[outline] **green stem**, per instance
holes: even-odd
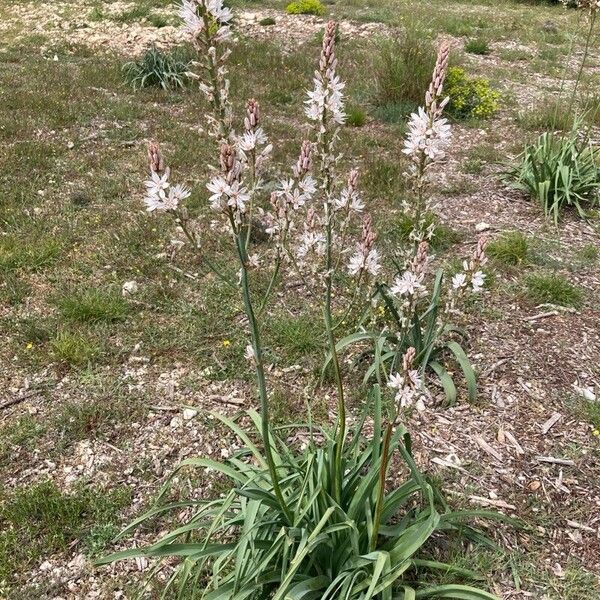
[[[574,86],[570,101],[568,110],[572,111],[577,91],[589,52],[591,40],[593,32],[596,16],[595,10],[590,17],[590,24],[586,38],[584,53],[577,75]]]
[[[252,345],[253,346],[255,367],[261,407],[261,433],[265,450],[265,454],[275,495],[290,525],[293,525],[293,516],[283,496],[281,489],[273,456],[270,438],[270,427],[269,406],[262,354],[262,349],[258,325],[254,312],[250,294],[247,267],[247,256],[242,232],[236,235],[236,243],[241,266],[241,286],[244,305],[250,328]]]
[[[373,530],[370,545],[370,550],[373,551],[376,549],[381,524],[381,520],[385,495],[385,484],[387,476],[387,472],[389,463],[389,451],[390,443],[393,432],[393,423],[390,422],[387,426],[384,436],[384,441],[380,460],[381,460],[379,472],[379,485],[378,496],[376,504],[373,526]]]

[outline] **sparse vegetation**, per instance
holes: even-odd
[[[375,281],[393,283],[409,266],[415,229],[431,227],[424,295],[415,314],[424,315],[432,302],[431,277],[442,268],[444,290],[467,287],[460,277],[480,230],[488,240],[482,294],[467,298],[459,315],[444,300],[436,306],[438,319],[456,325],[445,337],[461,344],[479,384],[474,403],[461,364],[437,342],[431,346],[448,376],[420,372],[427,394],[402,416],[401,424],[414,431],[414,457],[435,495],[436,512],[476,510],[491,502],[526,524],[525,537],[503,523],[486,530],[500,548],[521,546],[522,552],[489,550],[462,537],[471,531],[464,520],[455,532],[436,531],[418,558],[448,563],[444,571],[416,567],[401,575],[408,585],[474,585],[508,597],[595,600],[598,571],[592,530],[600,477],[594,455],[600,437],[597,315],[600,220],[592,192],[582,203],[585,220],[566,203],[557,227],[519,190],[508,190],[502,175],[545,131],[561,141],[575,130],[580,149],[589,141],[597,158],[600,117],[597,26],[586,53],[587,16],[548,2],[525,3],[512,0],[323,1],[322,16],[285,14],[286,1],[226,0],[233,13],[229,78],[236,136],[244,132],[244,103],[254,97],[260,104],[260,125],[274,146],[252,209],[258,218],[248,245],[252,297],[259,298],[269,286],[273,238],[263,230],[270,224],[271,194],[290,173],[308,129],[301,125],[326,18],[340,23],[335,37],[347,117],[336,144],[335,180],[344,187],[349,170],[357,168],[362,214],[371,213],[382,265]],[[210,469],[181,468],[161,502],[195,502],[190,514],[245,487],[214,471],[215,462],[260,469],[258,458],[247,463],[244,445],[212,412],[225,414],[246,430],[260,454],[264,447],[245,410],[258,407],[236,261],[230,260],[232,241],[210,204],[205,184],[220,172],[219,156],[204,119],[210,105],[186,71],[203,71],[190,63],[193,47],[176,28],[182,21],[171,1],[7,3],[0,3],[4,48],[0,55],[0,386],[0,598],[44,598],[136,596],[154,564],[126,562],[123,569],[94,569],[90,561],[134,544],[128,533],[118,545],[112,542],[124,524],[146,513],[181,458],[207,457]],[[322,286],[312,296],[295,270],[286,268],[262,311],[265,374],[274,433],[282,459],[327,449],[338,411],[335,373],[327,362],[327,340],[320,325]],[[486,78],[500,94],[496,119],[451,117],[452,138],[424,182],[431,203],[418,215],[411,157],[403,152],[411,112],[423,104],[439,42],[453,36],[451,64],[464,70],[467,79]],[[353,301],[347,264],[363,227],[359,217],[347,230],[332,301],[336,340],[357,332],[394,334],[403,324],[364,281],[359,302]],[[198,253],[175,221],[143,211],[145,146],[158,139],[174,177],[194,191],[185,204],[201,244]],[[362,451],[376,438],[375,400],[362,380],[384,347],[362,340],[340,355],[349,423],[358,426],[366,414]],[[121,65],[139,62],[154,42],[161,55],[179,60],[178,81],[163,86],[156,60],[144,73],[159,73],[151,87],[133,90]],[[138,550],[181,522],[187,511],[181,507],[166,518],[155,514],[139,529]],[[388,523],[398,530],[428,509],[418,490]],[[387,387],[390,358],[381,355],[381,419],[393,418],[396,389]],[[385,489],[414,480],[397,453]],[[363,527],[374,499],[369,496],[354,523]],[[158,599],[165,589],[159,578],[143,593]],[[294,222],[294,239],[309,224],[304,211]],[[587,171],[577,159],[570,166],[574,183]],[[563,465],[536,461],[540,454],[575,462]],[[455,408],[447,410],[449,382],[456,388]],[[243,519],[252,514],[257,499],[247,497]],[[135,280],[140,289],[124,296],[122,285]],[[481,444],[502,455],[502,477],[498,477],[498,461]],[[284,483],[289,494],[300,492],[294,478]],[[224,282],[206,265],[205,258],[223,271]],[[322,211],[321,195],[304,205]],[[268,473],[260,472],[260,489],[268,489]],[[482,574],[475,584],[460,569]],[[545,436],[541,427],[560,414]],[[313,156],[313,174],[320,169],[320,157]],[[303,463],[293,473],[313,473]],[[203,542],[194,532],[185,543]],[[447,491],[445,508],[437,490]],[[356,481],[369,470],[365,462]]]

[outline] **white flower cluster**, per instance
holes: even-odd
[[[391,293],[399,297],[421,297],[427,295],[427,288],[423,285],[424,273],[417,274],[407,269],[401,276],[396,277],[393,284],[390,289]]]
[[[145,182],[146,188],[146,196],[144,200],[145,205],[148,212],[160,212],[173,211],[177,209],[180,202],[188,198],[191,194],[189,190],[185,186],[178,184],[172,186],[169,181],[170,171],[167,167],[162,175],[155,171],[151,171],[151,178]]]
[[[180,8],[179,13],[184,22],[186,29],[195,37],[207,29],[216,26],[216,31],[213,36],[216,42],[226,40],[230,35],[229,23],[233,16],[231,9],[224,6],[223,0],[182,0],[182,4]]]
[[[451,138],[451,128],[446,118],[433,118],[426,113],[425,109],[421,107],[418,112],[411,115],[408,125],[408,133],[404,143],[403,153],[407,154],[413,161],[418,162],[424,157],[431,162],[443,159],[445,155],[445,150],[449,146]]]
[[[465,290],[470,286],[473,293],[479,293],[483,287],[486,275],[481,269],[487,262],[487,257],[485,254],[485,248],[487,244],[486,238],[482,237],[478,241],[475,251],[470,259],[463,261],[463,271],[454,275],[452,279],[452,292],[459,293]]]
[[[246,204],[250,201],[251,195],[246,187],[242,186],[238,180],[228,183],[224,176],[219,175],[213,178],[206,186],[211,193],[209,200],[212,209],[221,212],[226,212],[230,209],[237,213],[246,213]]]
[[[327,114],[331,115],[332,120],[339,124],[344,124],[346,116],[344,110],[344,104],[342,91],[345,85],[336,74],[325,77],[319,72],[316,72],[313,80],[314,84],[314,89],[307,92],[308,98],[305,102],[305,114],[310,120],[322,122],[327,119]]]
[[[334,21],[330,21],[327,25],[325,30],[319,66],[319,70],[315,72],[313,90],[308,92],[308,98],[305,102],[305,113],[308,118],[319,123],[321,134],[326,129],[328,120],[338,124],[344,124],[346,117],[344,110],[344,100],[342,91],[345,85],[336,74],[337,60],[335,54],[335,40],[337,27]]]
[[[403,355],[402,371],[398,373],[391,373],[388,379],[388,387],[396,390],[395,399],[398,409],[412,406],[419,397],[423,383],[419,374],[418,370],[413,368],[413,363],[416,357],[416,351],[414,347],[409,347]],[[417,405],[418,409],[423,402],[418,401]]]

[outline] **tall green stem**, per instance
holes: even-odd
[[[389,463],[389,451],[390,443],[393,432],[393,423],[391,422],[387,425],[384,437],[383,446],[380,459],[379,484],[378,497],[376,503],[372,534],[370,545],[370,550],[373,551],[376,549],[381,523],[385,493],[385,484],[387,476],[387,472]]]
[[[587,59],[589,52],[596,16],[595,10],[590,16],[590,23],[587,35],[586,40],[583,57],[578,71],[573,90],[569,104],[569,109],[571,112],[576,97],[576,93],[580,82]]]
[[[261,430],[267,463],[275,495],[290,525],[293,523],[293,516],[283,496],[271,447],[269,406],[262,354],[262,349],[258,324],[255,316],[250,294],[247,267],[247,256],[245,248],[245,241],[243,233],[237,233],[236,238],[236,243],[241,266],[241,287],[245,311],[248,318],[250,329],[261,409]]]

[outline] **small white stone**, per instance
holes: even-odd
[[[186,420],[190,420],[194,418],[198,413],[198,411],[193,409],[187,408],[183,410],[183,419]]]
[[[123,284],[122,289],[122,295],[125,297],[135,294],[138,290],[139,288],[137,282],[134,280],[130,280],[132,281],[127,281]]]
[[[490,229],[490,225],[488,223],[484,222],[479,222],[475,227],[476,232],[480,233],[486,231]]]

